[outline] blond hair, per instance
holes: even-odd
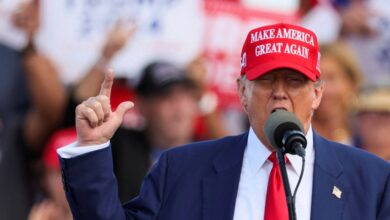
[[[350,47],[345,43],[341,41],[337,42],[336,42],[329,44],[324,44],[320,46],[321,57],[322,56],[333,57],[345,71],[344,71],[347,77],[355,88],[358,90],[360,88],[363,78],[362,71],[361,73],[360,67],[354,54]]]

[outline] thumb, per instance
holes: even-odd
[[[123,118],[124,114],[129,110],[134,107],[134,103],[130,101],[125,101],[118,105],[117,110],[116,108],[115,114],[121,118]]]

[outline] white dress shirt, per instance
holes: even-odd
[[[243,162],[236,201],[234,215],[234,220],[259,220],[264,218],[264,212],[266,195],[269,175],[272,168],[272,163],[267,160],[271,153],[259,140],[252,129],[250,128],[248,137],[247,146],[244,153]],[[297,219],[302,220],[309,220],[311,212],[311,204],[314,160],[313,135],[311,127],[306,136],[307,141],[305,169],[303,178],[298,190],[296,198],[296,211]],[[57,150],[57,153],[63,158],[70,158],[107,147],[109,146],[109,142],[99,145],[84,147],[78,147],[78,143],[74,142]],[[292,193],[293,193],[301,171],[302,162],[299,156],[287,154],[290,163],[287,164],[287,172]]]
[[[108,140],[108,142],[101,144],[97,145],[93,145],[80,147],[81,146],[77,143],[79,142],[74,142],[63,147],[57,149],[57,153],[63,158],[67,159],[71,158],[84,154],[94,151],[102,149],[109,146],[110,142]]]
[[[264,213],[268,181],[269,176],[273,165],[268,159],[271,153],[259,140],[252,129],[250,127],[247,145],[244,155],[235,207],[234,220],[252,219],[257,220],[264,219]],[[311,204],[313,173],[314,157],[313,138],[313,133],[311,127],[306,136],[307,140],[305,168],[303,178],[297,192],[296,199],[296,215],[298,220],[309,220],[311,212]],[[287,164],[287,172],[292,193],[293,193],[299,178],[301,170],[302,162],[299,156],[287,154],[290,163]]]

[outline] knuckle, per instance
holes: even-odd
[[[85,100],[79,105],[84,105],[84,106],[88,104],[90,102],[91,98],[89,98]]]
[[[110,99],[105,95],[99,95],[97,98],[101,101],[107,101]]]
[[[78,104],[80,105],[77,105],[75,111],[77,112],[75,113],[81,112],[82,106],[82,104]]]
[[[85,104],[86,106],[90,108],[95,109],[99,108],[101,105],[101,103],[94,97],[89,99],[88,99]]]
[[[97,116],[94,114],[90,114],[89,117],[88,117],[91,122],[97,122],[98,120]]]
[[[77,106],[75,112],[76,110],[76,114],[79,113],[77,114],[83,113],[85,108],[86,108],[85,103],[81,103],[83,104],[80,104]]]
[[[97,109],[101,107],[102,106],[100,102],[96,101],[92,103],[92,106]]]
[[[85,108],[83,112],[87,115],[91,115],[95,112],[90,108]]]
[[[89,97],[85,102],[89,103],[94,101],[96,98],[97,97]]]
[[[102,108],[106,111],[110,106],[110,104],[109,100],[107,96],[103,96],[100,100],[100,104]]]

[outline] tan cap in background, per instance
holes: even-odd
[[[363,91],[359,96],[358,101],[356,108],[356,112],[389,112],[390,114],[390,87],[382,87],[380,88],[371,89]]]

